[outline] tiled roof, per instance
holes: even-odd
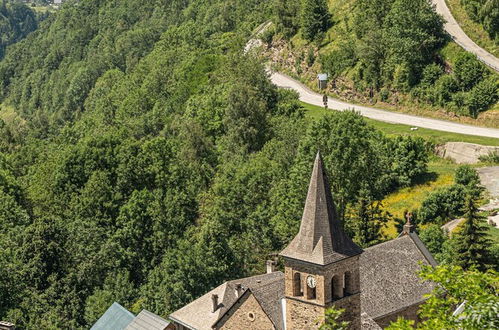
[[[337,218],[334,203],[333,203],[331,191],[320,154],[317,153],[310,182],[304,211],[299,232],[289,245],[280,253],[281,256],[321,265],[325,265],[362,253],[362,249],[353,242],[345,233],[342,228],[341,224]]]
[[[168,321],[155,314],[152,313],[146,310],[142,310],[125,329],[128,330],[165,330],[169,323]]]
[[[97,321],[91,328],[91,330],[122,330],[134,319],[135,315],[130,312],[115,301]]]
[[[383,316],[425,300],[424,295],[429,293],[434,289],[434,284],[428,281],[422,282],[418,275],[420,268],[420,262],[427,265],[436,266],[436,262],[415,233],[411,233],[390,241],[376,245],[366,249],[360,258],[361,300],[362,311],[366,313],[374,319]]]
[[[282,329],[282,315],[280,307],[280,301],[284,296],[284,274],[281,272],[274,272],[266,274],[235,280],[227,282],[214,289],[187,305],[171,314],[170,319],[185,326],[199,330],[211,330],[213,325],[224,315],[237,300],[236,288],[239,283],[242,287],[241,295],[249,288],[277,329]],[[212,309],[212,302],[211,298],[214,293],[219,296],[219,307],[213,314]]]

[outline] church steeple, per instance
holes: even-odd
[[[338,219],[337,218],[329,184],[320,153],[318,151],[315,161],[299,232],[289,245],[281,252],[281,256],[316,264],[325,265],[362,253],[362,249],[355,244],[344,232]]]

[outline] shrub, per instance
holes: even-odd
[[[456,184],[464,185],[465,186],[478,184],[480,183],[480,179],[478,174],[476,170],[470,166],[468,165],[462,165],[456,169],[455,176],[455,180]]]
[[[427,66],[423,69],[422,75],[421,84],[429,86],[434,84],[440,77],[443,73],[443,68],[439,65],[434,63]]]
[[[401,91],[409,91],[414,82],[414,76],[412,71],[409,65],[405,63],[396,66],[395,69],[393,76],[393,83],[395,88]]]
[[[461,210],[464,206],[465,192],[465,186],[457,184],[444,188],[442,188],[430,194],[423,202],[419,214],[421,223],[435,223],[440,225],[459,216],[463,214]]]
[[[264,43],[268,45],[272,43],[276,30],[274,27],[275,26],[272,26],[268,28],[261,34],[261,39]]]
[[[485,162],[499,164],[499,152],[497,151],[493,152],[491,152],[487,155],[481,156],[479,158],[480,161]]]
[[[493,76],[488,79],[484,80],[475,85],[469,93],[468,101],[468,108],[471,116],[476,117],[479,112],[487,110],[491,105],[497,102],[498,98],[498,83],[496,77]]]
[[[404,137],[399,136],[390,141],[391,145],[389,152],[393,160],[391,172],[394,180],[394,185],[401,187],[411,185],[417,177],[427,171],[428,153],[426,149],[425,142],[421,137]]]
[[[449,75],[443,75],[436,81],[435,86],[435,97],[438,104],[442,106],[451,101],[453,95],[458,89],[458,82],[453,76]]]
[[[380,97],[381,101],[386,102],[388,100],[389,96],[389,90],[386,88],[382,88],[380,91]]]
[[[470,53],[463,53],[458,56],[455,64],[454,71],[455,76],[459,84],[461,89],[466,91],[469,90],[489,74],[488,70],[476,57],[476,56]]]
[[[312,47],[308,49],[306,60],[307,66],[309,67],[313,65],[315,61],[315,55],[314,50]]]

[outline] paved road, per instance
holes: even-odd
[[[373,119],[385,122],[409,125],[411,126],[431,129],[443,131],[471,135],[499,138],[499,129],[478,127],[469,125],[460,124],[442,120],[433,119],[405,114],[387,111],[374,108],[350,104],[328,97],[328,108],[336,110],[341,110],[354,109],[359,112],[364,116]],[[323,107],[322,95],[315,93],[299,82],[287,76],[274,71],[271,75],[272,82],[279,87],[286,88],[290,88],[295,90],[299,93],[301,101],[314,105]]]
[[[499,72],[499,59],[494,56],[483,49],[476,44],[466,35],[452,15],[449,9],[446,4],[445,0],[432,0],[436,7],[436,12],[443,16],[446,22],[444,26],[445,30],[450,34],[454,41],[467,51],[472,53],[476,55],[481,61],[493,69]]]

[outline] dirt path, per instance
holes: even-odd
[[[461,124],[448,121],[422,117],[406,114],[387,111],[369,107],[361,106],[345,102],[329,97],[328,100],[328,108],[336,110],[343,110],[354,109],[360,112],[364,116],[376,120],[392,123],[403,124],[418,127],[431,129],[455,133],[488,137],[499,138],[499,129],[479,127]],[[299,82],[283,74],[276,72],[271,72],[271,78],[272,82],[279,87],[293,89],[299,93],[300,100],[306,103],[323,107],[323,96],[314,92]]]

